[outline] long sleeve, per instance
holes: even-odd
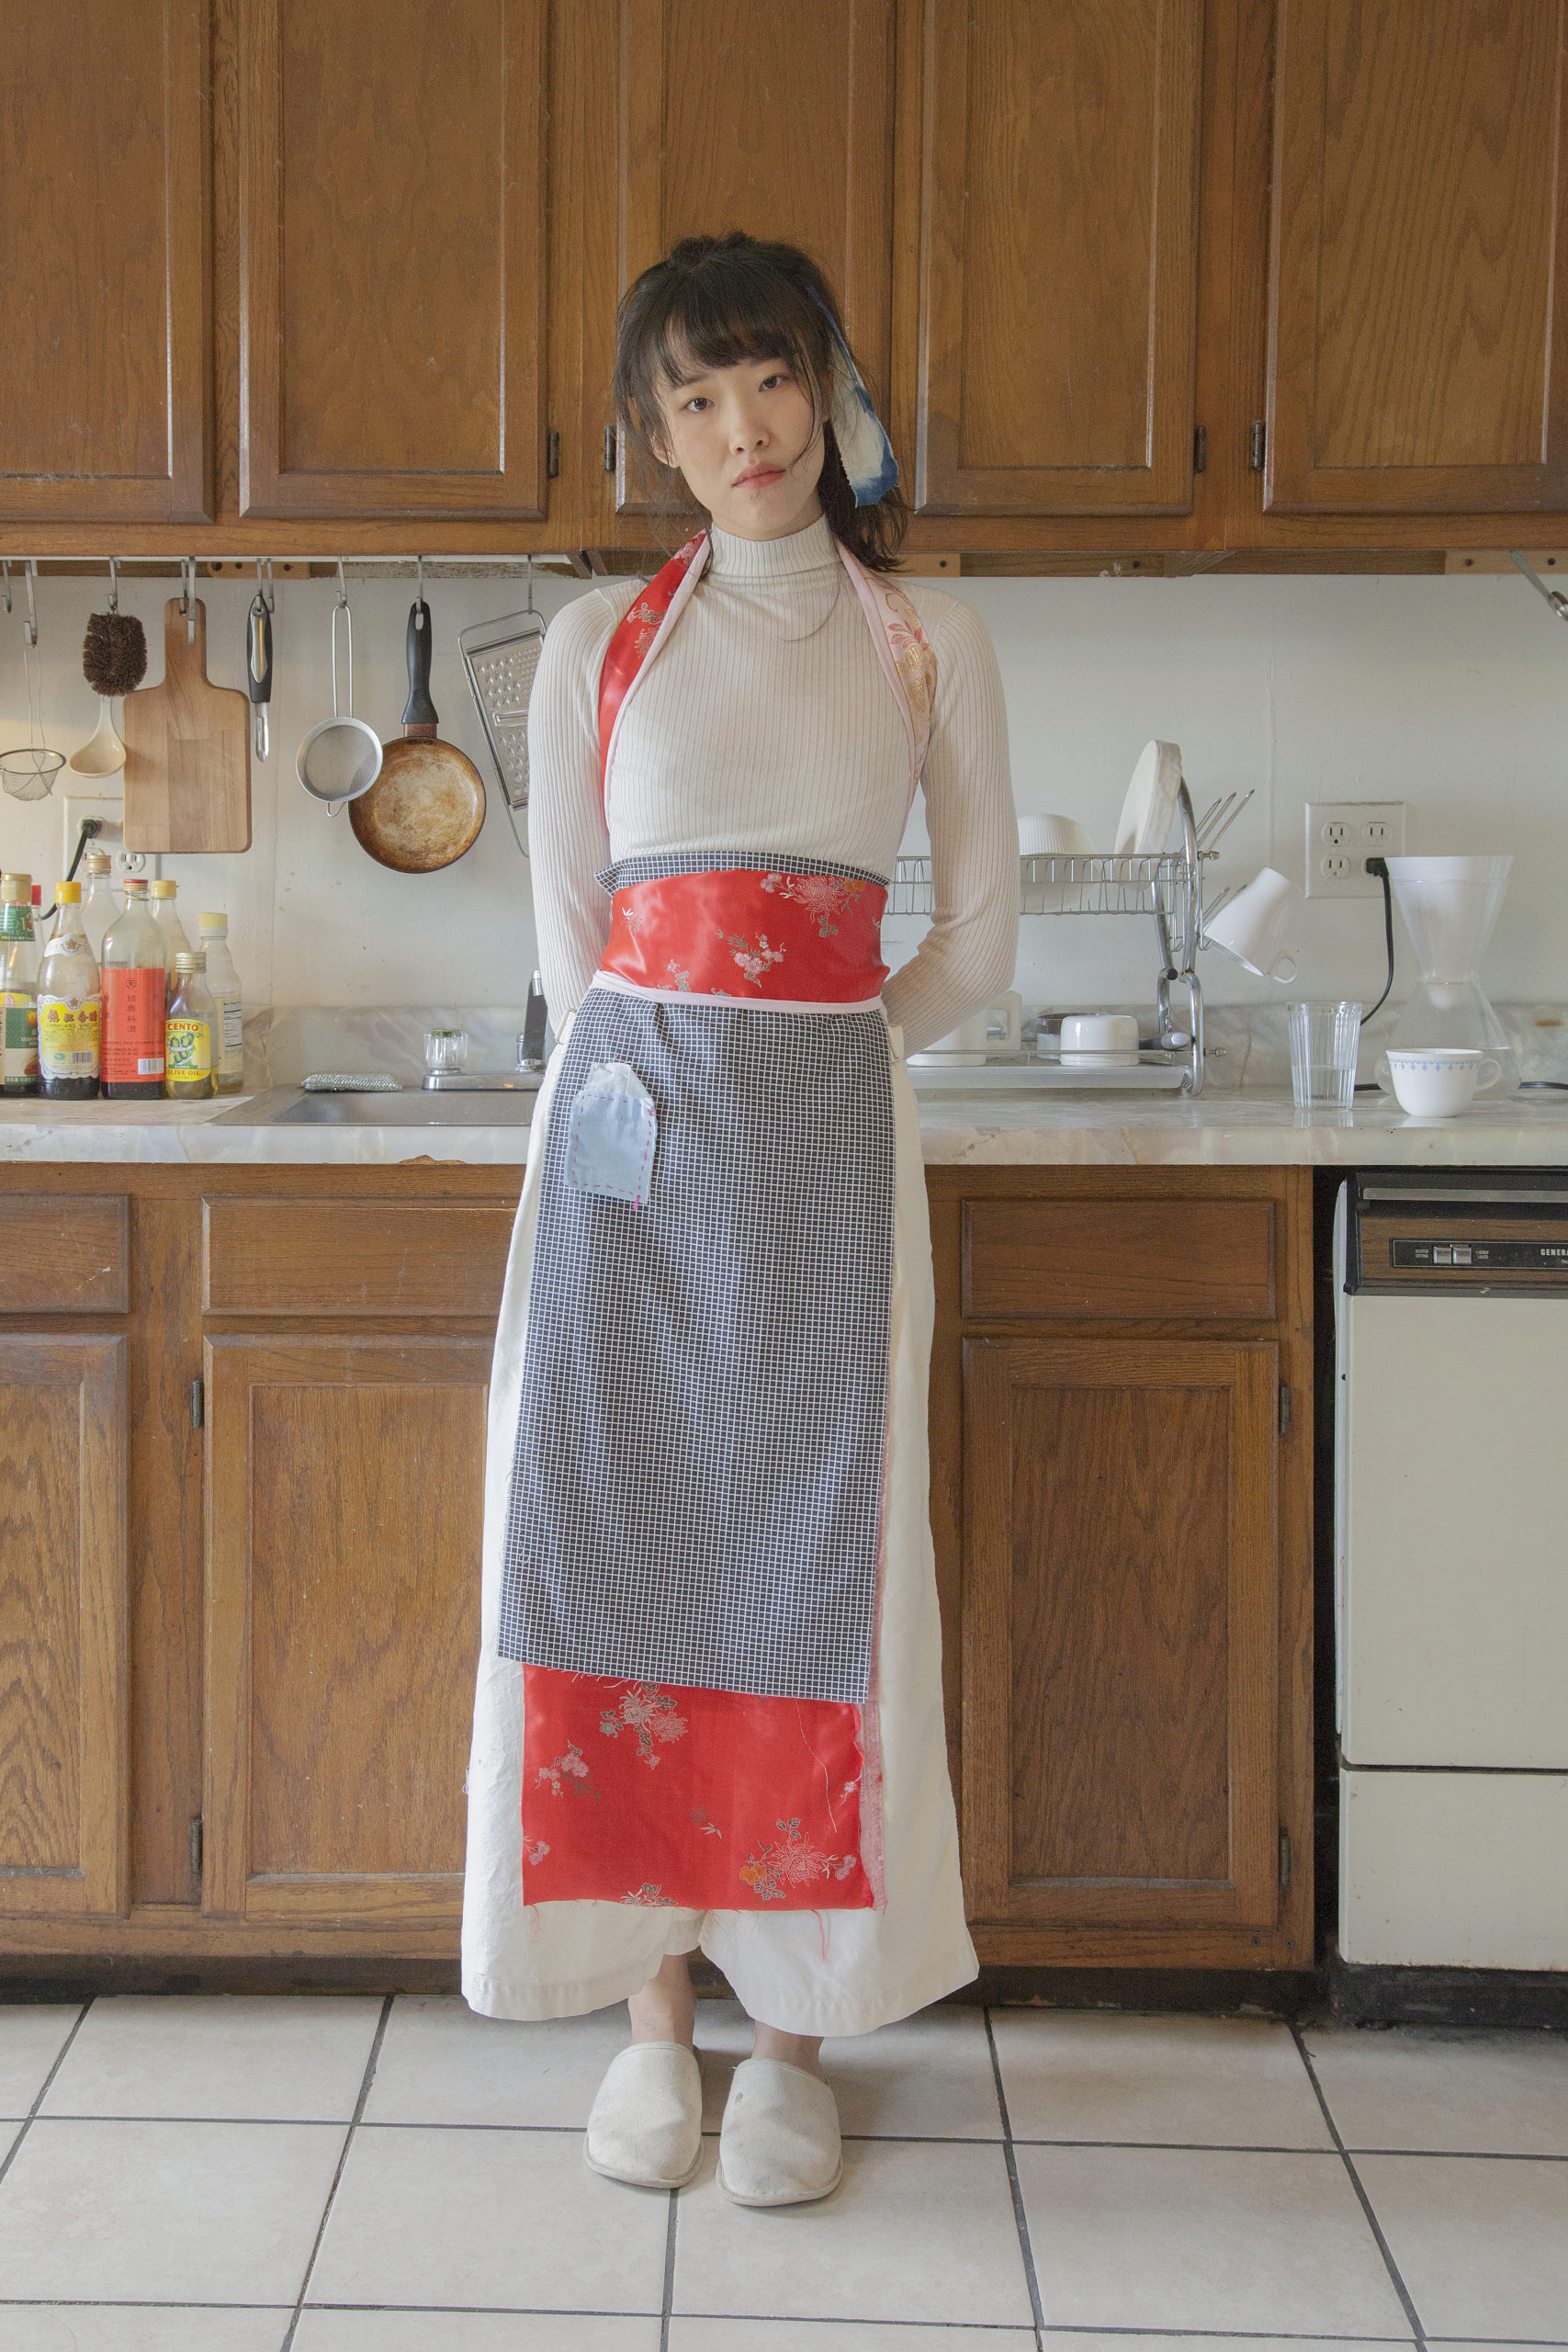
[[[614,604],[596,593],[567,605],[549,626],[541,653],[528,708],[529,837],[539,964],[553,1025],[558,1030],[588,989],[608,936],[611,902],[594,876],[611,859],[598,765],[597,687],[603,658],[618,615]]]
[[[937,695],[922,782],[935,887],[932,926],[913,958],[891,976],[883,992],[889,1019],[902,1027],[906,1052],[923,1050],[1011,986],[1017,954],[1019,888],[1017,830],[1010,779],[1005,704],[995,652],[984,624],[969,606],[942,595],[938,611],[923,617],[937,664]]]

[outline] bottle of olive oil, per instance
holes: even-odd
[[[205,978],[206,956],[198,951],[176,952],[175,992],[165,1015],[166,1097],[173,1100],[196,1100],[216,1092],[213,1050],[218,1014]]]
[[[31,876],[25,874],[0,875],[0,1019],[3,1023],[3,1087],[6,1096],[36,1096],[39,1090],[37,997],[37,956],[33,925]]]

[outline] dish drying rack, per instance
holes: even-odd
[[[1201,1094],[1205,1074],[1203,998],[1194,962],[1210,917],[1231,893],[1222,888],[1205,906],[1202,868],[1217,857],[1217,842],[1255,794],[1234,792],[1215,800],[1198,820],[1184,780],[1176,800],[1181,846],[1156,854],[1041,854],[1020,857],[1020,916],[1144,916],[1154,921],[1159,960],[1156,991],[1156,1035],[1143,1067],[1168,1068],[1183,1093]],[[931,915],[935,901],[931,857],[898,857],[886,910],[890,915]]]

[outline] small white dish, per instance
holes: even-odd
[[[1093,1057],[1097,1062],[1136,1062],[1138,1047],[1138,1024],[1134,1016],[1125,1013],[1099,1013],[1062,1018],[1059,1051],[1064,1060]]]
[[[1155,739],[1146,744],[1134,768],[1122,808],[1114,845],[1117,854],[1156,854],[1164,850],[1176,811],[1182,779],[1180,746]]]

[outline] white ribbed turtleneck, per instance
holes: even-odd
[[[618,734],[607,815],[601,798],[597,720],[599,671],[612,633],[641,583],[631,581],[579,599],[550,624],[529,708],[530,835],[541,971],[556,1020],[581,999],[607,938],[610,902],[592,877],[599,867],[628,855],[700,849],[828,858],[890,876],[908,808],[908,754],[902,718],[880,665],[867,619],[823,519],[784,539],[753,541],[716,530],[704,576],[626,711]],[[1017,845],[1001,684],[987,629],[969,607],[920,582],[905,581],[936,656],[938,689],[922,784],[934,870],[936,917],[916,956],[888,978],[884,999],[910,1051],[932,1042],[1010,984],[1017,938]]]

